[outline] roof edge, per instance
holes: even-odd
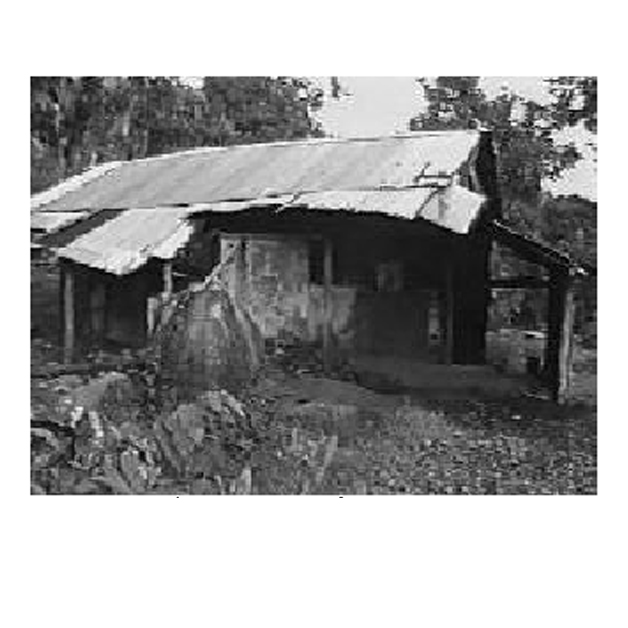
[[[77,190],[86,184],[96,179],[121,166],[126,162],[120,161],[110,161],[90,168],[78,174],[63,180],[49,188],[43,191],[31,196],[31,211],[36,211],[47,205],[60,199],[67,194]]]
[[[428,137],[442,137],[454,135],[467,135],[480,137],[484,133],[491,131],[476,129],[463,129],[461,130],[429,131],[416,131],[377,136],[307,138],[272,142],[259,142],[244,144],[234,144],[226,146],[202,146],[125,161],[116,161],[106,162],[93,167],[84,172],[64,180],[52,187],[31,197],[31,208],[37,198],[46,194],[64,184],[77,181],[76,188],[89,181],[113,169],[128,163],[148,162],[171,159],[185,155],[195,155],[207,153],[231,151],[245,148],[249,149],[300,145],[304,146],[311,145],[374,142],[400,139],[416,139]],[[48,200],[44,203],[52,202]]]
[[[571,256],[541,242],[512,228],[497,220],[492,220],[487,226],[489,232],[495,239],[525,258],[534,263],[540,264],[546,267],[561,269],[575,275],[583,275],[587,276],[591,274],[590,270],[587,266],[576,261]]]

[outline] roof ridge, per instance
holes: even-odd
[[[298,145],[302,146],[326,144],[344,144],[409,139],[418,139],[428,137],[441,137],[451,135],[479,135],[481,130],[473,129],[457,129],[459,130],[427,131],[410,131],[388,135],[361,137],[316,137],[266,142],[260,142],[226,145],[228,146],[202,146],[121,162],[122,164],[131,163],[142,163],[188,155],[196,155],[206,153],[259,148],[294,146]]]
[[[213,154],[219,162],[224,159],[248,167],[264,165],[264,158],[273,163],[300,159],[300,153],[304,153],[304,164],[314,164],[314,172],[325,175],[328,167],[321,155],[329,152],[341,155],[338,159],[341,166],[351,157],[355,162],[355,153],[364,152],[367,167],[355,181],[347,178],[346,163],[338,176],[333,177],[322,186],[314,185],[303,169],[299,176],[299,192],[308,192],[307,187],[325,188],[333,190],[362,188],[361,182],[369,188],[375,183],[378,189],[407,188],[410,180],[427,184],[441,177],[441,173],[426,172],[432,161],[430,154],[434,149],[444,171],[449,178],[458,166],[457,158],[463,159],[472,144],[479,140],[482,131],[474,129],[440,131],[411,131],[374,137],[334,137],[295,139],[285,141],[221,146],[202,146],[133,160],[105,162],[61,182],[45,191],[31,197],[31,211],[45,211],[49,209],[70,207],[80,211],[91,208],[88,190],[116,187],[116,173],[147,186],[154,171],[167,170],[171,164],[181,173],[190,167],[195,173],[214,161],[202,156]],[[259,197],[263,180],[253,185],[233,185],[222,190],[210,189],[205,198],[193,198],[195,194],[161,194],[161,198],[153,198],[150,193],[131,200],[137,208],[163,204],[163,200],[197,200],[215,202],[218,194],[223,201],[239,201]],[[296,192],[296,182],[288,177],[288,183],[274,191],[283,194]],[[230,181],[234,178],[223,168],[218,174]],[[379,160],[369,165],[370,154]],[[297,148],[298,155],[294,158],[292,149]],[[112,208],[121,204],[114,199]],[[313,150],[311,161],[306,153]],[[378,169],[388,174],[379,176]],[[107,204],[107,197],[98,201]],[[198,184],[198,174],[192,183]],[[354,145],[353,150],[343,149]],[[89,188],[85,194],[82,188]],[[115,173],[107,179],[107,174]]]

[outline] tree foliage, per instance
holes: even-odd
[[[559,126],[576,126],[581,120],[587,129],[595,133],[597,132],[597,77],[556,77],[548,80],[550,91],[555,99],[555,103],[553,106],[554,118]]]
[[[557,77],[547,81],[553,100],[548,104],[543,105],[505,90],[494,98],[488,98],[480,87],[479,77],[439,77],[433,82],[420,78],[427,103],[427,110],[410,121],[410,129],[459,129],[485,127],[492,131],[498,155],[498,177],[506,220],[556,244],[555,231],[549,226],[555,215],[565,216],[563,205],[557,206],[553,199],[542,191],[542,181],[547,178],[556,178],[568,168],[573,166],[581,156],[574,145],[561,146],[554,140],[554,132],[583,122],[588,129],[597,129],[597,82],[595,77]],[[592,220],[573,214],[571,229],[574,237],[580,221],[590,233],[595,221],[594,203],[585,203]],[[575,242],[575,238],[569,237],[568,242]]]
[[[511,91],[505,90],[491,99],[481,90],[479,77],[439,77],[434,81],[419,78],[427,104],[426,110],[409,121],[411,130],[442,130],[484,127],[491,130],[498,155],[498,181],[503,204],[504,220],[517,229],[567,253],[580,262],[592,266],[596,266],[597,204],[578,197],[554,197],[542,191],[542,181],[547,178],[556,178],[568,168],[573,166],[581,156],[574,145],[560,145],[555,141],[554,132],[581,124],[594,134],[597,130],[597,79],[593,77],[557,77],[546,80],[552,99],[545,105],[525,98]],[[583,305],[577,312],[576,329],[583,330],[595,319],[596,287],[591,283],[582,287],[579,296]],[[509,266],[509,271],[525,273],[524,264],[515,267],[498,253],[496,263]],[[539,303],[535,301],[531,308],[539,311]]]
[[[202,86],[193,85],[177,77],[33,77],[31,81],[31,190],[38,191],[92,164],[113,159],[134,159],[199,146],[223,145],[303,138],[322,133],[310,112],[320,106],[322,94],[306,80],[298,77],[203,77]]]
[[[525,99],[513,92],[505,90],[493,99],[489,99],[480,87],[480,77],[438,77],[433,85],[428,79],[419,79],[427,102],[427,110],[410,121],[410,129],[442,130],[475,128],[481,126],[492,130],[499,157],[499,178],[502,196],[507,203],[515,199],[537,204],[541,196],[541,183],[545,177],[556,178],[567,168],[573,166],[580,156],[574,145],[562,146],[553,141],[552,132],[582,120],[592,120],[593,113],[590,108],[595,105],[595,78],[588,88],[585,108],[579,95],[584,88],[570,87],[571,79],[550,79],[551,92],[557,94],[555,102],[545,106]],[[577,115],[569,115],[578,103],[584,107]]]

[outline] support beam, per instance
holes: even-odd
[[[575,296],[572,282],[570,282],[565,293],[565,304],[564,317],[561,328],[561,336],[559,362],[559,373],[558,392],[557,397],[560,404],[566,401],[570,390],[572,369],[573,351],[573,328],[575,317]]]
[[[572,361],[573,328],[575,308],[573,285],[573,280],[568,273],[555,271],[551,274],[549,294],[548,321],[548,334],[546,348],[546,371],[552,398],[559,403],[563,403],[566,399],[569,391]]]
[[[168,297],[172,295],[173,289],[173,282],[172,261],[164,261],[163,266],[163,292],[164,296]]]
[[[97,283],[91,285],[90,296],[90,324],[92,341],[99,343],[102,342],[105,331],[105,307],[106,291],[104,282],[98,278]]]
[[[65,264],[62,271],[63,285],[63,308],[64,330],[64,362],[67,364],[72,363],[74,355],[75,345],[75,301],[74,294],[75,290],[73,269],[69,264]]]
[[[486,357],[486,341],[487,315],[490,292],[487,285],[489,266],[490,240],[483,234],[477,233],[459,242],[456,250],[452,256],[451,261],[455,266],[454,279],[454,290],[455,294],[453,327],[454,331],[453,362],[459,364],[484,364]]]
[[[542,278],[526,276],[515,276],[517,277],[500,278],[496,278],[489,280],[488,285],[489,289],[544,289],[549,287],[549,282]]]
[[[333,249],[332,242],[326,238],[324,246],[324,294],[323,292],[324,306],[323,341],[323,350],[324,370],[326,374],[330,374],[332,366],[332,299],[333,269]]]
[[[157,297],[151,296],[147,296],[146,303],[146,326],[147,336],[150,337],[152,336],[156,328],[156,316],[158,305],[158,301]]]
[[[453,265],[449,265],[446,271],[446,293],[445,297],[446,317],[445,342],[445,362],[452,365],[454,354],[454,309],[455,305],[454,300],[454,270]]]
[[[248,292],[247,252],[247,248],[248,236],[242,236],[235,244],[236,248],[234,261],[235,271],[235,284],[234,288],[235,292],[235,301],[238,307],[242,309],[247,307],[249,297]]]

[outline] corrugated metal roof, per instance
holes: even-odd
[[[166,259],[173,257],[177,250],[186,243],[192,232],[192,227],[185,219],[189,213],[186,208],[160,208],[159,211],[140,209],[130,209],[93,230],[79,237],[71,243],[58,251],[58,256],[118,275],[127,274],[142,266],[151,256]]]
[[[408,219],[422,218],[449,230],[462,234],[467,233],[486,199],[484,195],[470,191],[455,183],[450,183],[446,188],[439,183],[435,186],[359,191],[331,191],[302,193],[270,199],[258,199],[251,201],[239,201],[198,204],[188,208],[189,215],[207,212],[221,212],[240,211],[261,205],[273,204],[282,209],[298,207],[315,210],[337,210],[364,213],[381,213],[396,217]]]
[[[240,211],[257,205],[258,201],[208,203],[187,207],[167,207],[127,210],[103,222],[90,231],[81,235],[58,251],[58,256],[117,275],[123,275],[134,271],[152,258],[171,259],[187,242],[193,229],[187,218],[199,212]],[[306,193],[278,199],[278,208],[303,207],[314,210],[327,209],[389,214],[408,219],[420,217],[459,233],[467,233],[484,200],[483,196],[455,185],[443,189],[431,187],[375,191]]]
[[[385,213],[404,218],[413,219],[426,201],[436,190],[426,187],[395,190],[369,191],[338,191],[307,193],[297,195],[294,201],[287,206],[305,206],[310,209],[343,210],[361,212]]]
[[[91,181],[97,179],[112,170],[119,167],[124,162],[108,162],[97,166],[93,167],[80,174],[76,175],[65,180],[49,189],[34,195],[31,198],[31,210],[38,209],[46,205],[50,205],[70,193],[78,190]],[[65,210],[68,211],[77,211],[75,210]]]
[[[336,140],[331,139],[199,149],[155,158],[105,165],[70,183],[66,182],[33,198],[37,208],[62,212],[85,210],[163,207],[181,204],[193,204],[233,200],[256,199],[274,194],[290,194],[309,192],[364,190],[415,185],[420,175],[454,174],[468,158],[481,137],[478,131],[453,131],[449,132],[426,132],[372,139]]]
[[[476,219],[485,200],[483,195],[468,190],[459,185],[454,184],[447,188],[436,190],[426,201],[417,214],[418,216],[454,232],[463,234],[468,233],[474,220]]]
[[[322,192],[300,194],[286,207],[297,206],[304,206],[310,209],[342,210],[371,213],[382,213],[408,219],[422,218],[457,233],[467,233],[486,199],[484,195],[472,192],[456,184],[452,184],[447,187],[427,187],[407,188],[395,190]]]
[[[31,230],[40,231],[47,233],[53,233],[62,228],[67,226],[89,215],[89,212],[53,212],[33,211],[31,214]]]

